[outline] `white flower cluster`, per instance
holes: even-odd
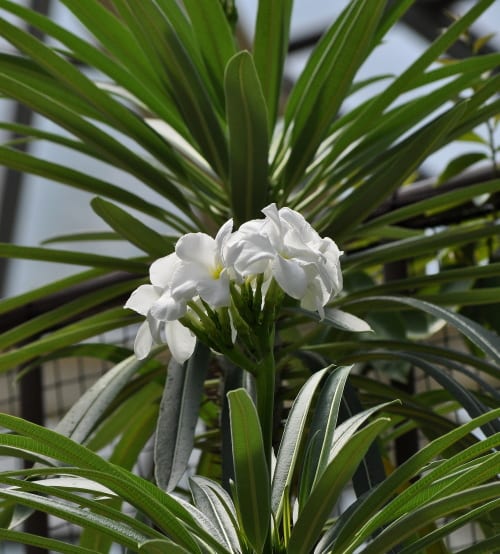
[[[214,310],[229,307],[231,303],[230,283],[240,284],[256,278],[260,275],[263,281],[262,290],[264,295],[273,278],[285,293],[299,301],[302,308],[319,313],[320,317],[324,317],[324,306],[342,289],[342,277],[339,260],[341,253],[335,243],[329,238],[321,238],[299,213],[286,207],[278,210],[274,203],[261,210],[266,217],[245,222],[237,231],[232,232],[232,220],[227,221],[218,232],[215,239],[204,233],[192,233],[182,236],[176,244],[174,253],[155,261],[150,268],[150,284],[141,286],[132,293],[125,306],[145,316],[146,320],[139,329],[134,347],[138,359],[146,357],[154,344],[167,343],[174,358],[181,364],[190,357],[195,347],[196,336],[178,320],[191,310],[189,304],[193,302],[204,303]]]

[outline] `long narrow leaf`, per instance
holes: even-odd
[[[292,151],[285,170],[284,181],[286,189],[290,190],[296,186],[322,140],[351,84],[357,70],[374,46],[373,41],[375,31],[386,3],[381,0],[354,0],[348,6],[316,48],[292,93],[287,110],[286,120],[293,121]]]
[[[374,100],[365,104],[364,108],[357,113],[355,124],[349,126],[346,130],[337,140],[334,148],[338,156],[350,144],[354,142],[356,138],[363,135],[386,108],[392,104],[398,97],[409,90],[414,86],[419,86],[419,81],[427,68],[458,39],[472,24],[479,16],[491,6],[494,0],[478,0],[470,10],[457,20],[425,50],[420,57],[416,60],[384,90],[383,94],[378,95]]]
[[[154,453],[155,467],[155,475],[158,486],[167,491],[174,490],[185,471],[193,448],[196,423],[199,416],[199,408],[210,357],[208,348],[199,342],[193,355],[185,364],[179,364],[174,359],[170,361],[167,372],[167,377],[157,425]]]
[[[0,164],[13,169],[36,175],[89,192],[115,200],[166,222],[170,219],[166,211],[160,207],[149,202],[137,195],[121,188],[113,184],[87,174],[60,164],[40,159],[25,153],[0,146]]]
[[[180,167],[169,147],[145,122],[134,115],[124,106],[100,89],[82,73],[48,47],[29,34],[15,27],[4,20],[0,20],[0,28],[3,35],[22,51],[27,54],[77,95],[88,100],[91,106],[104,113],[108,122],[114,125],[118,129],[131,134],[142,144],[161,160],[168,158],[173,166]],[[161,193],[167,193],[170,200],[180,207],[189,208],[185,200],[176,187],[163,175],[150,164],[146,164],[140,157],[110,137],[104,138],[104,133],[93,127],[91,136],[105,140],[110,153],[115,152],[115,158],[118,165],[131,163],[130,168],[141,168],[151,187]],[[46,108],[50,108],[50,102],[47,98],[31,89],[24,98],[29,102],[35,98]],[[17,90],[13,91],[15,97],[19,95],[22,87],[22,83],[17,83]],[[77,123],[81,129],[89,126],[81,118]],[[72,115],[59,104],[60,109],[66,112],[65,119]],[[119,155],[120,150],[124,152],[128,151],[128,155],[123,157]],[[51,114],[57,118],[57,111],[55,107]],[[77,121],[73,113],[73,122]],[[3,79],[4,85],[7,79]]]
[[[466,317],[450,310],[418,299],[400,296],[373,296],[363,300],[363,302],[375,302],[379,304],[396,303],[406,305],[418,310],[426,312],[436,317],[443,319],[453,326],[475,344],[495,361],[500,364],[500,337],[491,331],[488,330]]]
[[[28,304],[49,295],[62,291],[67,288],[101,276],[107,272],[103,269],[91,269],[55,281],[47,285],[42,286],[16,296],[0,299],[0,314],[2,314]]]
[[[251,55],[247,52],[242,52],[232,57],[227,66],[224,82],[227,116],[229,130],[230,176],[232,207],[237,225],[257,217],[261,209],[267,204],[268,194],[268,148],[267,111],[259,80]]]
[[[61,541],[54,539],[47,538],[25,532],[0,528],[0,539],[32,546],[65,554],[95,554],[96,551],[69,544],[65,541]]]
[[[0,6],[24,20],[28,23],[67,47],[72,57],[91,67],[98,69],[124,88],[176,128],[178,132],[186,133],[176,111],[165,100],[165,93],[160,87],[160,80],[152,69],[147,57],[133,40],[130,33],[116,17],[98,1],[89,0],[84,3],[70,0],[61,0],[101,43],[104,48],[98,48],[78,36],[55,23],[52,19],[9,0],[0,0]],[[121,64],[115,62],[120,58]]]
[[[341,401],[343,394],[344,388],[352,366],[336,368],[329,376],[320,394],[310,429],[311,436],[318,432],[321,438],[320,449],[316,456],[311,461],[312,466],[316,469],[311,488],[312,490],[328,466],[330,461],[330,454],[332,450],[335,430]]]
[[[21,246],[4,243],[0,243],[0,257],[4,257],[54,262],[83,266],[97,267],[128,271],[132,273],[145,273],[147,269],[146,263],[101,255],[35,247]]]
[[[326,368],[313,374],[304,385],[295,399],[286,422],[279,448],[272,482],[271,499],[272,510],[276,521],[280,521],[284,503],[284,493],[290,486],[294,477],[295,466],[297,462],[302,443],[305,437],[306,426],[315,393],[321,381],[331,368]]]
[[[482,505],[469,510],[463,515],[456,517],[440,526],[434,531],[425,534],[425,536],[417,540],[401,550],[399,554],[416,554],[426,547],[433,544],[442,538],[449,536],[452,532],[469,523],[478,519],[485,514],[500,506],[500,500],[493,500]],[[477,554],[481,552],[488,554],[490,546],[485,545],[483,541],[478,541],[475,545],[476,549],[472,550]]]
[[[447,134],[453,125],[456,125],[465,112],[465,104],[460,104],[436,119],[395,147],[393,152],[389,153],[383,166],[370,178],[369,186],[361,186],[355,189],[338,207],[335,211],[335,217],[330,218],[331,222],[328,230],[328,234],[336,237],[340,236],[364,219],[369,212],[382,200],[390,195],[419,165],[429,154],[444,142]]]
[[[207,68],[207,76],[216,93],[219,105],[224,107],[224,96],[223,85],[225,68],[230,58],[236,54],[235,42],[227,19],[223,11],[221,3],[217,0],[208,0],[201,2],[194,0],[184,0],[183,2],[191,23],[192,38],[197,42],[202,57]]]
[[[154,540],[146,541],[139,546],[139,552],[143,554],[164,554],[166,551],[170,554],[190,554],[189,551],[171,541],[163,539],[156,539]]]
[[[47,354],[55,350],[69,346],[77,342],[96,336],[112,329],[115,329],[138,322],[141,319],[136,316],[128,314],[123,308],[118,308],[105,311],[94,316],[90,316],[81,320],[77,323],[68,325],[59,330],[55,331],[44,336],[37,340],[28,343],[16,349],[5,352],[0,354],[0,371],[5,371],[31,360],[39,356]]]
[[[62,518],[74,523],[95,528],[110,536],[118,543],[133,549],[139,543],[145,541],[148,537],[138,533],[115,520],[107,518],[102,515],[96,516],[87,510],[74,506],[67,502],[60,501],[53,498],[48,499],[36,494],[12,490],[13,489],[2,489],[0,492],[1,497],[15,499],[20,503],[29,507],[42,510],[48,513]]]
[[[108,371],[86,391],[59,422],[55,430],[77,442],[81,443],[88,437],[90,432],[104,412],[130,379],[145,362],[137,360],[136,356],[131,356]]]
[[[387,424],[388,419],[381,418],[369,424],[363,429],[352,435],[348,442],[337,455],[332,463],[327,467],[300,513],[291,534],[288,549],[289,554],[310,554],[319,537],[325,523],[330,515],[339,495],[345,487],[354,473],[358,464],[365,454],[369,446]]]
[[[238,529],[236,512],[232,500],[224,489],[217,484],[202,477],[196,476],[191,479],[191,489],[195,503],[199,509],[205,513],[217,527],[225,542],[228,548],[238,552],[241,546],[238,535]]]
[[[388,552],[390,548],[400,543],[406,538],[428,524],[448,515],[465,510],[478,504],[485,503],[493,499],[497,499],[500,494],[500,483],[490,483],[457,493],[425,505],[419,509],[415,510],[404,516],[377,536],[364,550],[365,554],[378,554],[382,552]]]
[[[358,534],[356,539],[354,530],[359,531],[364,523],[369,520],[371,516],[377,514],[398,489],[418,473],[434,458],[479,426],[500,416],[500,407],[459,427],[436,439],[421,449],[391,474],[378,486],[376,494],[370,495],[359,502],[355,509],[342,519],[340,524],[336,531],[335,542],[328,546],[330,549],[333,545],[341,551],[352,542],[363,541],[366,536]],[[323,546],[327,546],[328,542],[326,540]]]
[[[114,305],[123,303],[123,297],[144,281],[136,279],[98,288],[93,292],[81,295],[75,300],[64,302],[52,309],[48,309],[38,316],[27,318],[25,322],[18,325],[13,324],[11,328],[3,332],[0,337],[0,349],[4,350],[8,347],[18,344],[31,337],[36,337],[65,323],[72,320],[76,317],[86,313],[90,310],[114,304]]]
[[[91,202],[92,209],[116,231],[127,240],[152,256],[156,258],[167,255],[173,248],[172,243],[164,237],[134,217],[117,206],[100,198],[94,198]]]
[[[267,107],[269,136],[271,136],[277,117],[281,94],[284,65],[288,49],[291,16],[293,4],[293,0],[271,0],[264,2],[259,2],[254,41],[254,56],[256,69],[258,73]]]
[[[195,523],[189,513],[176,501],[151,483],[106,461],[86,448],[59,434],[16,417],[0,413],[0,425],[12,430],[27,435],[23,436],[8,434],[0,435],[0,443],[7,444],[26,446],[34,451],[53,457],[70,465],[86,468],[73,470],[73,474],[89,478],[106,486],[151,517],[162,528],[186,546],[192,548],[193,554],[200,551],[197,544],[177,517],[180,517],[191,526],[196,527]]]
[[[205,84],[192,58],[188,56],[187,52],[175,29],[159,8],[151,2],[136,3],[129,0],[115,0],[115,5],[126,20],[136,39],[148,47],[151,54],[156,59],[161,71],[160,75],[166,87],[174,99],[189,131],[197,143],[203,156],[222,179],[227,175],[227,144],[221,124],[216,114]]]
[[[254,404],[245,389],[239,389],[228,393],[228,398],[230,410],[231,430],[235,477],[235,484],[238,503],[238,512],[241,518],[241,524],[250,543],[257,552],[261,552],[266,541],[271,521],[270,488],[268,469],[265,456],[262,435],[258,417]]]

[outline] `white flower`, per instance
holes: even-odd
[[[187,301],[190,297],[174,296],[172,292],[172,286],[175,281],[175,276],[180,268],[181,262],[176,254],[172,253],[155,261],[151,266],[149,271],[151,283],[156,287],[161,290],[158,297],[150,307],[151,315],[156,319],[162,321],[174,321],[186,314],[187,307]]]
[[[205,233],[188,233],[177,241],[174,253],[157,260],[150,267],[150,284],[141,286],[132,293],[125,306],[145,316],[146,320],[140,328],[135,341],[134,350],[139,358],[146,358],[154,344],[167,343],[174,358],[181,364],[193,354],[196,340],[195,335],[179,321],[190,310],[189,317],[204,309],[201,300],[212,308],[225,308],[231,305],[230,281],[241,284],[245,279],[263,275],[262,294],[265,295],[272,279],[290,296],[298,300],[304,309],[315,310],[324,318],[324,306],[342,289],[342,277],[339,260],[341,252],[330,238],[321,238],[300,214],[288,208],[277,209],[276,204],[271,204],[262,210],[266,218],[252,220],[243,224],[238,231],[232,233],[232,220],[225,222],[214,239]],[[230,311],[231,339],[235,340],[235,327]],[[197,324],[203,324],[201,316]]]
[[[266,219],[249,221],[241,226],[229,240],[227,248],[227,259],[233,267],[235,274],[243,278],[262,273],[268,281],[272,276],[282,289],[290,296],[299,300],[303,309],[316,310],[324,318],[324,307],[332,297],[342,289],[342,277],[339,260],[341,253],[335,243],[330,238],[321,238],[300,213],[288,208],[277,209],[275,204],[271,204],[262,210]]]
[[[215,239],[204,233],[190,233],[181,237],[176,244],[175,252],[180,262],[173,276],[171,287],[172,297],[176,299],[192,299],[197,295],[214,308],[229,306],[230,300],[229,277],[225,261],[225,246],[232,230],[233,221],[229,219],[220,229]]]
[[[175,301],[171,296],[169,286],[170,280],[178,267],[179,262],[175,254],[171,254],[154,262],[150,269],[150,275],[151,285],[141,285],[134,291],[126,303],[124,308],[129,308],[146,317],[146,319],[139,329],[134,344],[134,350],[137,357],[142,360],[149,354],[154,344],[167,343],[172,355],[177,362],[182,363],[192,355],[196,343],[196,339],[192,332],[181,324],[177,319],[186,313],[186,302]],[[153,312],[163,315],[163,319],[155,316]]]

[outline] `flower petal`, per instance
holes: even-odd
[[[222,263],[224,258],[223,251],[225,247],[227,242],[231,235],[233,226],[233,220],[229,219],[219,230],[215,238],[215,246],[218,258],[217,263]]]
[[[172,253],[167,256],[160,258],[154,262],[150,267],[149,274],[150,272],[150,280],[153,285],[164,288],[169,286],[174,273],[179,265],[180,261],[175,253]]]
[[[218,279],[204,279],[198,283],[198,292],[201,298],[211,306],[215,308],[229,306],[230,302],[230,297],[229,280],[227,274],[223,273]]]
[[[274,263],[273,274],[280,287],[290,296],[297,299],[302,298],[306,291],[307,285],[307,278],[306,273],[302,267],[295,261],[291,260],[287,260],[280,256],[278,256]]]
[[[171,321],[182,317],[186,312],[186,302],[182,299],[177,299],[173,297],[169,290],[160,296],[160,297],[151,307],[151,315],[156,319],[160,321]]]
[[[131,309],[142,315],[146,316],[153,303],[157,301],[160,296],[160,289],[152,285],[145,285],[140,286],[132,292],[124,307]]]
[[[187,328],[177,321],[172,321],[166,323],[165,330],[166,340],[173,358],[180,364],[184,363],[193,354],[196,343],[196,339],[193,333]]]
[[[215,265],[216,246],[215,239],[204,233],[188,233],[180,238],[176,245],[176,253],[181,260],[188,262],[193,262],[208,268],[210,268]]]
[[[138,330],[135,340],[134,345],[134,350],[135,354],[138,359],[142,359],[146,358],[149,354],[154,343],[153,338],[150,331],[148,322],[146,319],[141,325]]]

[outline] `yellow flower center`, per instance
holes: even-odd
[[[220,265],[218,265],[212,270],[211,274],[213,279],[219,279],[221,273],[223,269],[224,268]]]

